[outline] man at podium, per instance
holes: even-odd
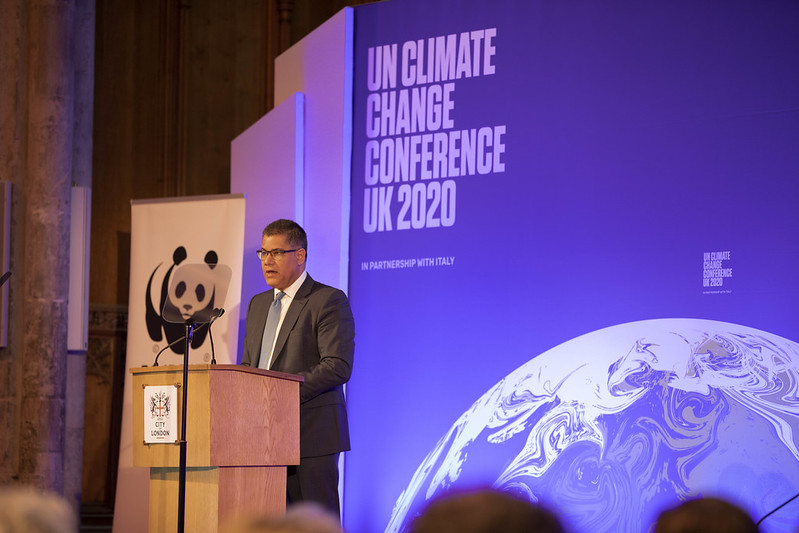
[[[254,296],[248,306],[242,365],[301,375],[305,380],[300,386],[300,465],[287,467],[287,504],[302,501],[315,501],[340,516],[338,492],[338,454],[350,449],[348,422],[343,387],[351,375],[354,356],[354,322],[347,296],[340,290],[314,281],[305,270],[307,251],[307,235],[295,221],[280,219],[269,224],[263,231],[261,248],[257,252],[266,282],[272,289]]]

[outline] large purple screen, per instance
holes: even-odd
[[[402,531],[430,499],[454,489],[493,486],[554,507],[573,531],[646,531],[663,509],[689,498],[714,494],[736,502],[756,519],[799,491],[799,73],[799,6],[793,1],[596,2],[395,0],[356,8],[350,294],[357,325],[356,367],[347,392],[353,445],[345,464],[345,527],[350,531]],[[764,521],[762,531],[795,531],[799,523],[796,503]]]

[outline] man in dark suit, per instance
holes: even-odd
[[[347,297],[342,291],[315,281],[306,273],[307,237],[304,230],[293,221],[281,219],[269,224],[263,231],[262,246],[258,252],[265,280],[272,289],[254,296],[248,306],[242,364],[300,375],[305,379],[300,386],[300,465],[288,467],[287,502],[316,501],[340,516],[338,492],[338,463],[339,453],[350,449],[347,414],[343,386],[350,379],[354,355],[354,323]]]

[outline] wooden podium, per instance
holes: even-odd
[[[285,510],[286,466],[299,464],[299,376],[235,365],[197,364],[188,367],[187,458],[185,501],[185,531],[216,531],[226,520],[244,513],[282,514]],[[179,445],[175,443],[146,444],[144,437],[144,417],[150,415],[144,404],[144,386],[182,385],[183,365],[131,368],[133,376],[133,466],[150,468],[149,499],[149,532],[172,532],[177,530],[179,471]],[[177,415],[183,414],[182,397],[179,393]]]

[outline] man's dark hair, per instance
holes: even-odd
[[[491,490],[477,490],[473,492],[449,494],[432,502],[412,523],[410,529],[411,533],[492,533],[500,531],[504,533],[564,533],[556,516],[545,508],[507,493]]]
[[[262,234],[264,237],[269,236],[284,235],[292,246],[305,249],[307,255],[307,237],[306,233],[302,227],[294,221],[286,219],[279,219],[272,222],[265,227]]]
[[[688,501],[672,509],[663,512],[658,519],[655,529],[655,533],[757,533],[758,529],[748,514],[734,504],[720,499],[707,497]]]

